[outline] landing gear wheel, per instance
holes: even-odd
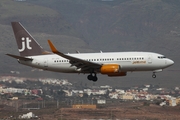
[[[152,76],[154,78],[156,78],[156,76],[154,72]]]
[[[92,80],[93,78],[93,76],[92,75],[88,75],[87,78],[88,80]]]
[[[98,79],[96,75],[96,73],[94,73],[94,76],[91,74],[87,76],[87,78],[88,80],[96,82]]]
[[[92,81],[93,81],[95,82],[99,79],[95,76],[94,75]]]

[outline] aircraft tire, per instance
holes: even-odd
[[[98,80],[97,76],[88,75],[87,78],[88,80],[96,82]]]
[[[93,78],[94,83],[95,82],[99,79],[95,76]]]
[[[154,78],[156,78],[156,75],[154,74],[151,76]]]
[[[87,79],[91,81],[93,78],[93,76],[92,75],[88,75],[87,78]]]

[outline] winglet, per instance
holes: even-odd
[[[48,42],[52,52],[54,53],[58,53],[58,51],[51,41],[49,39]]]

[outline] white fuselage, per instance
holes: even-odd
[[[153,76],[151,77],[156,78],[155,72],[159,72],[163,70],[163,69],[168,67],[174,64],[174,62],[160,54],[149,52],[123,52],[89,53],[83,53],[69,54],[65,54],[57,50],[57,49],[51,41],[52,40],[48,40],[48,43],[51,50],[51,52],[49,52],[43,49],[40,45],[32,36],[22,25],[20,22],[11,22],[11,23],[19,50],[20,56],[11,54],[6,54],[9,56],[18,59],[18,62],[25,65],[45,70],[67,73],[88,73],[87,79],[90,80],[94,81],[94,82],[98,80],[98,78],[96,74],[99,73],[110,76],[110,77],[121,76],[126,76],[127,72],[140,71],[153,71]]]
[[[174,63],[173,61],[167,58],[160,54],[149,52],[110,52],[106,53],[85,53],[71,54],[67,54],[67,55],[82,59],[88,61],[103,64],[119,64],[121,68],[121,72],[136,71],[156,71],[161,70],[170,66]],[[41,69],[52,71],[68,73],[81,73],[82,71],[76,67],[69,63],[69,60],[62,57],[58,55],[54,54],[50,54],[48,55],[28,56],[28,58],[32,58],[34,60],[30,61],[19,60],[20,63],[25,65],[30,66]],[[96,71],[97,73],[100,71]]]

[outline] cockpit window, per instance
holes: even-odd
[[[167,58],[165,56],[158,56],[159,59]]]

